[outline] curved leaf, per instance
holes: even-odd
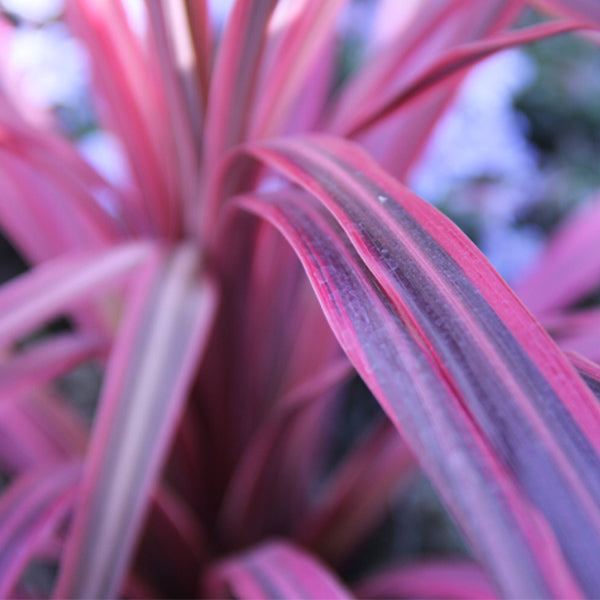
[[[597,287],[600,280],[600,238],[598,234],[600,227],[600,194],[594,200],[563,222],[556,232],[551,235],[542,254],[515,285],[515,291],[532,312],[540,317],[566,307],[589,294]]]
[[[117,592],[129,563],[136,539],[148,506],[149,499],[185,401],[186,395],[206,341],[215,305],[215,292],[209,282],[198,283],[197,255],[193,247],[181,246],[171,256],[161,257],[148,264],[139,279],[110,359],[100,402],[100,411],[92,435],[80,497],[55,593],[56,597],[113,597]]]
[[[411,564],[400,565],[396,568],[389,568],[368,578],[357,586],[356,593],[359,598],[371,599],[402,598],[410,598],[416,600],[425,600],[435,598],[439,600],[493,600],[497,596],[480,568],[476,564],[460,560],[436,561],[432,560]]]
[[[561,21],[531,27],[515,31],[505,32],[483,40],[457,47],[418,73],[397,90],[389,97],[384,97],[376,108],[364,113],[355,114],[351,125],[342,132],[347,136],[355,136],[387,118],[417,98],[421,99],[427,94],[432,93],[440,85],[467,68],[499,51],[562,33],[578,30],[586,27],[582,23]]]
[[[81,464],[77,463],[53,464],[42,469],[34,470],[17,480],[0,498],[0,595],[4,598],[8,597],[31,558],[44,540],[50,538],[71,509],[75,499],[76,485],[80,476]]]
[[[593,396],[564,356],[473,245],[448,220],[384,173],[358,147],[340,140],[316,137],[275,141],[249,146],[246,151],[306,188],[330,210],[344,231],[309,203],[302,204],[282,192],[241,202],[247,208],[267,218],[283,231],[299,254],[339,341],[394,423],[402,430],[487,565],[509,595],[571,595],[600,590],[598,574],[589,559],[600,547],[600,462],[598,455],[600,412]]]
[[[220,598],[229,597],[239,599],[273,600],[294,599],[323,599],[339,600],[352,598],[352,596],[329,570],[315,558],[291,544],[282,542],[270,542],[219,563],[211,568],[205,577],[205,591],[208,597]]]

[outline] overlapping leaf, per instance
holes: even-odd
[[[275,600],[280,598],[295,599],[315,599],[326,598],[334,600],[352,598],[351,594],[328,568],[315,558],[291,544],[282,542],[270,542],[216,565],[205,576],[205,590],[209,597],[229,597],[243,599]]]
[[[509,595],[591,595],[600,585],[590,558],[600,547],[598,493],[600,486],[597,449],[600,415],[593,396],[562,354],[472,244],[442,216],[385,174],[354,146],[334,139],[280,140],[249,147],[246,151],[308,189],[334,215],[338,225],[321,209],[283,192],[239,202],[278,225],[299,254],[337,338],[394,423],[402,430],[479,553]]]
[[[198,361],[205,345],[215,305],[215,293],[209,282],[199,285],[197,254],[192,247],[182,246],[170,257],[157,256],[141,273],[109,362],[106,380],[101,399],[101,408],[93,432],[82,485],[82,491],[55,594],[59,597],[113,597],[127,569],[138,533],[149,502],[149,495],[155,483],[179,417]]]

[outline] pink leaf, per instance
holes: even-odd
[[[81,467],[80,463],[68,463],[64,464],[54,464],[41,470],[35,470],[16,480],[0,498],[0,595],[4,598],[9,597],[20,576],[43,541],[49,539],[57,529],[72,507]]]
[[[598,443],[600,412],[594,398],[561,352],[467,238],[443,216],[386,175],[358,148],[339,139],[317,138],[280,140],[250,146],[245,150],[306,188],[335,216],[338,226],[323,210],[282,191],[238,202],[274,223],[298,252],[338,340],[393,422],[400,428],[487,565],[508,594],[580,595],[582,589],[591,594],[600,586],[594,566],[584,557],[593,555],[600,546]]]
[[[600,226],[600,194],[596,199],[566,220],[549,239],[543,253],[517,284],[515,290],[530,310],[541,317],[545,314],[564,308],[585,296],[596,288],[600,279],[600,240],[598,233]]]
[[[214,166],[214,157],[218,156],[233,145],[246,139],[252,99],[264,46],[268,21],[278,0],[237,0],[227,22],[217,55],[210,92],[205,140],[204,157],[208,161],[207,168]]]
[[[600,6],[596,0],[532,0],[532,4],[539,6],[543,10],[549,13],[587,21],[592,26],[596,28],[600,28]]]
[[[382,121],[415,100],[433,92],[438,87],[467,68],[501,50],[542,39],[559,34],[585,28],[580,22],[564,22],[560,21],[531,27],[512,32],[502,33],[492,37],[455,48],[421,71],[417,73],[399,89],[379,99],[376,108],[371,107],[355,114],[351,125],[342,131],[346,135],[355,136]]]
[[[81,335],[63,334],[46,341],[42,341],[29,350],[20,353],[0,366],[0,401],[17,396],[27,390],[46,383],[70,370],[79,364],[92,358],[98,356],[104,345],[99,339],[88,335]]]
[[[141,191],[141,195],[134,197],[143,228],[170,237],[176,236],[181,225],[177,212],[175,183],[172,177],[177,171],[168,121],[156,117],[165,113],[165,95],[161,81],[157,79],[158,70],[157,57],[144,47],[142,41],[131,28],[121,1],[105,2],[101,0],[91,0],[84,2],[69,0],[66,13],[69,23],[77,35],[82,38],[89,49],[92,62],[92,72],[96,88],[103,100],[101,114],[119,137],[124,146],[137,187]]]
[[[357,586],[356,593],[359,598],[372,599],[397,598],[450,600],[492,600],[498,597],[480,567],[467,561],[452,560],[444,561],[433,560],[418,563],[401,565],[395,568],[389,568],[368,578]]]
[[[259,600],[274,599],[347,599],[353,597],[329,570],[314,557],[289,543],[276,541],[263,544],[240,555],[218,563],[210,569],[205,577],[205,592],[207,596],[216,598],[231,597],[238,599],[254,599]]]
[[[148,264],[139,278],[108,364],[105,383],[100,400],[100,410],[93,432],[79,501],[55,593],[59,597],[111,597],[118,593],[148,506],[149,494],[156,482],[185,401],[186,395],[206,341],[215,305],[215,294],[210,282],[197,283],[197,254],[190,246],[181,246],[171,256],[161,257]]]
[[[280,38],[275,41],[271,50],[272,60],[264,66],[262,93],[258,96],[251,125],[250,139],[269,137],[282,130],[295,100],[303,85],[313,87],[313,80],[307,80],[307,75],[324,45],[332,33],[337,16],[347,0],[335,0],[327,2],[320,0],[303,0],[295,5],[280,3],[272,21],[278,17],[282,20]],[[273,32],[270,37],[275,37],[278,32]]]
[[[153,249],[151,244],[146,242],[138,242],[119,246],[96,255],[69,256],[45,263],[4,285],[0,291],[0,345],[6,346],[17,341],[19,337],[31,332],[52,318],[62,314],[75,306],[80,301],[101,290],[105,291],[115,287],[150,255]]]

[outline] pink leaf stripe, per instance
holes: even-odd
[[[475,41],[492,33],[496,33],[511,24],[522,9],[522,0],[490,0],[484,3],[469,3],[453,0],[432,4],[427,11],[412,9],[415,13],[409,18],[396,13],[403,11],[411,12],[410,1],[399,3],[394,1],[379,3],[380,18],[393,27],[402,22],[392,39],[372,55],[341,92],[340,100],[331,115],[332,130],[341,131],[348,129],[358,113],[373,112],[385,96],[405,85],[458,45]]]
[[[566,307],[594,290],[600,277],[600,237],[597,233],[600,229],[600,195],[593,201],[568,219],[551,237],[543,253],[518,284],[515,289],[521,299],[535,314],[541,316]]]
[[[497,525],[498,516],[491,522],[489,508],[502,513],[504,504],[498,504],[497,494],[490,495],[492,476],[504,481],[506,477],[488,457],[489,452],[469,428],[468,420],[463,428],[458,427],[444,409],[455,400],[427,360],[420,361],[419,347],[411,338],[386,297],[381,294],[376,283],[344,240],[334,223],[324,224],[319,213],[301,214],[299,206],[280,206],[286,216],[268,211],[262,203],[257,207],[257,199],[242,198],[238,201],[246,208],[269,219],[285,233],[303,261],[335,333],[359,372],[370,386],[397,426],[400,421],[414,450],[460,520],[465,530],[491,565],[513,585],[513,593],[527,589],[530,596],[537,587],[529,582],[535,569],[522,542],[514,539],[514,516],[520,512],[509,497],[504,500],[512,506],[509,515],[503,515],[502,526]],[[448,469],[445,463],[448,455],[453,455],[460,468]],[[466,439],[476,450],[475,458],[465,446]],[[506,556],[499,555],[497,547],[509,549]],[[402,399],[403,403],[390,405],[388,399]],[[380,379],[385,386],[381,391],[374,386]],[[271,201],[283,201],[280,191]],[[510,564],[518,553],[522,558],[515,564]],[[301,210],[306,211],[309,205],[305,200]],[[331,244],[337,237],[342,245]],[[412,385],[413,379],[417,379],[417,385]]]
[[[541,9],[550,13],[586,21],[597,28],[600,28],[600,4],[595,0],[532,0],[532,3],[540,7]]]
[[[570,311],[562,311],[541,317],[541,321],[563,350],[576,352],[593,361],[600,360],[600,348],[598,342],[600,334],[600,308]]]
[[[13,474],[19,474],[29,469],[36,469],[44,466],[51,462],[59,463],[65,460],[70,460],[75,456],[82,456],[87,442],[87,432],[85,427],[71,410],[64,406],[64,400],[46,390],[27,394],[11,402],[4,403],[0,412],[0,462],[3,470]]]
[[[206,112],[208,101],[208,94],[210,73],[212,64],[212,34],[209,10],[207,4],[207,0],[184,0],[185,6],[189,20],[196,61],[195,67],[199,88],[198,92],[201,102],[202,114]]]
[[[103,252],[92,255],[70,256],[49,261],[4,285],[0,291],[0,346],[7,346],[17,341],[19,337],[31,332],[37,327],[74,307],[76,303],[100,291],[104,292],[118,287],[131,272],[146,260],[153,250],[149,242],[136,242],[115,247]]]
[[[403,565],[390,569],[371,577],[360,584],[355,591],[357,597],[367,599],[410,598],[415,600],[435,598],[441,600],[491,600],[498,597],[495,593],[481,568],[470,562],[454,560],[456,561],[432,561]]]
[[[322,138],[279,140],[247,147],[247,152],[290,177],[317,197],[343,227],[343,231],[320,209],[287,193],[239,201],[247,208],[267,218],[282,230],[301,258],[337,338],[394,423],[404,432],[416,456],[420,458],[479,552],[510,595],[579,595],[600,589],[599,575],[589,558],[600,550],[598,456],[600,414],[592,395],[561,352],[466,237],[443,216],[386,175],[358,148],[341,140]],[[557,576],[555,565],[561,564],[570,577]]]
[[[371,108],[364,114],[356,114],[351,125],[342,132],[346,135],[355,136],[383,120],[405,106],[415,99],[431,93],[453,76],[482,60],[501,50],[542,39],[558,34],[577,30],[585,27],[582,23],[561,21],[532,27],[514,32],[502,33],[490,38],[462,45],[448,52],[435,62],[418,73],[399,90],[395,90],[391,97],[383,97],[380,104],[375,108]]]
[[[315,558],[289,543],[273,541],[260,546],[242,554],[219,563],[207,573],[205,581],[205,591],[208,597],[221,598],[229,597],[243,599],[269,600],[284,599],[345,599],[353,597],[329,570]]]
[[[199,152],[201,133],[200,118],[202,114],[200,103],[198,84],[195,75],[195,57],[193,51],[192,33],[186,21],[186,10],[183,0],[175,0],[168,3],[147,2],[148,13],[154,40],[156,44],[158,61],[160,66],[169,110],[167,115],[173,135],[176,158],[174,165],[177,170],[178,186],[181,196],[178,200],[187,211],[194,200],[198,182],[200,157]],[[184,223],[178,223],[178,230],[182,230]],[[185,214],[180,209],[179,214]]]
[[[101,115],[109,126],[116,132],[124,146],[137,187],[143,194],[130,197],[136,204],[138,221],[144,231],[152,230],[167,237],[174,235],[178,227],[173,185],[171,175],[177,172],[167,119],[157,119],[155,115],[165,113],[165,101],[163,87],[157,80],[158,68],[155,56],[144,50],[142,40],[138,38],[131,28],[121,1],[107,2],[92,0],[84,2],[69,0],[66,7],[67,18],[75,33],[84,40],[90,51],[92,71],[95,86],[102,98]]]
[[[0,596],[4,598],[9,597],[20,576],[32,557],[41,550],[42,543],[49,540],[56,531],[72,506],[81,467],[80,463],[48,464],[44,468],[35,470],[16,480],[2,496],[0,503]]]
[[[356,116],[374,113],[385,99],[406,88],[419,74],[424,72],[459,45],[489,37],[509,27],[523,10],[523,0],[489,0],[485,2],[465,2],[458,0],[429,3],[426,10],[416,10],[411,19],[396,13],[403,10],[411,10],[410,1],[379,3],[381,17],[397,29],[394,38],[386,44],[357,72],[357,76],[342,91],[339,105],[331,111],[331,131],[345,131],[351,126]],[[411,103],[360,135],[361,143],[376,160],[393,175],[404,181],[409,169],[417,160],[435,124],[447,107],[468,69],[463,69],[432,92]]]
[[[575,352],[567,351],[567,356],[569,356],[570,360],[596,397],[600,400],[600,366]]]
[[[270,49],[273,60],[263,65],[263,78],[260,94],[254,111],[249,139],[258,139],[270,136],[283,129],[298,93],[303,85],[308,83],[312,89],[314,81],[306,81],[306,77],[315,59],[332,33],[337,16],[347,0],[331,0],[327,2],[320,0],[301,0],[296,7],[280,3],[274,16],[289,20],[280,35],[281,39],[277,38],[274,32],[274,47]],[[290,10],[292,15],[288,16]]]
[[[195,249],[181,245],[172,255],[155,257],[142,270],[108,364],[106,378],[100,401],[101,410],[93,431],[80,498],[55,593],[57,597],[115,597],[127,568],[148,502],[180,415],[187,392],[206,341],[215,305],[215,294],[210,283],[197,284],[198,264]]]
[[[257,82],[258,73],[265,42],[267,25],[278,0],[238,0],[234,6],[221,41],[216,60],[211,87],[206,125],[205,150],[204,155],[212,167],[214,158],[233,145],[246,138],[252,95]]]
[[[44,384],[66,372],[83,362],[99,355],[100,351],[104,346],[100,339],[86,334],[64,334],[39,343],[29,350],[18,354],[0,366],[0,401],[14,397],[36,386]]]

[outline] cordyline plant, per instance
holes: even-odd
[[[31,564],[56,565],[56,579],[44,593],[60,598],[160,597],[317,598],[600,597],[600,368],[586,358],[600,358],[598,309],[575,313],[570,307],[597,286],[600,270],[598,209],[577,217],[560,230],[519,291],[535,318],[459,228],[401,184],[470,66],[501,49],[575,29],[593,37],[600,20],[597,0],[543,0],[534,3],[552,18],[541,24],[515,30],[514,23],[530,3],[523,0],[383,0],[376,6],[387,33],[384,43],[375,36],[369,54],[341,86],[337,82],[338,18],[345,0],[237,0],[217,42],[204,0],[146,0],[146,27],[134,30],[119,0],[70,0],[65,19],[89,49],[100,120],[120,138],[131,172],[131,185],[112,188],[57,131],[37,125],[7,83],[0,97],[0,225],[32,267],[0,288],[0,467],[9,480],[0,498],[0,596],[32,597]],[[335,575],[389,509],[389,495],[419,465],[433,483],[478,560],[390,563],[363,578]],[[323,470],[336,432],[340,390],[355,369],[388,416],[374,421],[333,467]],[[53,383],[74,367],[92,359],[103,365],[103,386],[91,427]],[[52,320],[67,315],[70,329],[31,337]],[[2,44],[11,36],[11,25],[3,25]]]

